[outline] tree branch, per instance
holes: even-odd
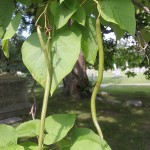
[[[37,103],[35,92],[34,90],[36,85],[36,81],[35,79],[32,87],[30,93],[32,93],[34,98],[34,102],[32,106],[29,114],[32,115],[32,118],[34,121],[36,113]]]
[[[136,5],[141,8],[146,12],[149,14],[150,14],[150,9],[143,4],[136,1],[137,0],[132,0],[133,4]]]

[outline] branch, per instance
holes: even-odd
[[[137,0],[132,0],[133,4],[134,4],[141,8],[150,15],[150,9],[143,4],[136,1]]]
[[[32,115],[32,119],[34,120],[35,119],[36,111],[37,104],[35,92],[34,90],[36,85],[36,81],[35,79],[32,87],[30,93],[32,93],[34,98],[34,102],[32,106],[29,114]]]

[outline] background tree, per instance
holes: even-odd
[[[128,45],[128,40],[132,36],[126,32],[125,32],[116,25],[111,23],[106,23],[104,20],[102,23],[102,30],[104,43],[105,61],[105,70],[114,69],[113,65],[116,64],[120,69],[125,70],[127,69],[126,62],[128,62],[128,68],[132,68],[139,67],[141,68],[144,67],[147,69],[144,74],[145,74],[147,79],[150,78],[149,61],[150,49],[149,51],[150,34],[149,30],[150,10],[149,11],[150,2],[146,1],[138,1],[134,0],[132,1],[135,6],[136,10],[136,17],[137,23],[135,39],[132,40],[133,44],[127,46],[123,45],[122,44],[122,48],[117,47],[117,40],[118,40],[122,37],[126,40]],[[83,60],[77,60],[83,62],[86,60],[86,62],[90,63],[90,65],[94,65],[94,66],[95,70],[97,68],[97,60],[94,64],[95,57],[98,61],[98,56],[96,57],[97,49],[96,45],[97,44],[93,45],[94,41],[93,42],[92,39],[94,39],[95,35],[94,22],[92,24],[92,20],[86,22],[86,27],[90,29],[91,33],[90,34],[89,30],[84,29],[82,51],[83,51],[84,57],[80,57],[78,58]],[[73,72],[70,74],[70,78],[66,80],[70,86],[67,90],[69,94],[70,95],[74,97],[79,97],[83,95],[80,93],[86,93],[87,96],[90,93],[88,89],[90,88],[89,83],[87,83],[88,80],[85,72],[82,71],[82,74],[79,73],[81,69],[76,66],[74,67],[78,70],[78,75],[77,73],[75,77],[73,74],[72,76]],[[83,4],[84,9],[88,12],[86,13],[90,15],[92,14],[96,16],[97,15],[93,8],[89,8],[89,3],[90,2],[86,1]],[[116,35],[116,39],[111,38],[106,40],[105,35],[108,34],[113,33],[113,31]],[[136,75],[134,72],[127,72],[128,77]],[[82,67],[82,68],[86,68],[86,66],[84,62]],[[86,45],[89,45],[87,46],[90,50],[86,49]],[[72,86],[74,88],[69,88]],[[79,79],[83,78],[83,80]],[[76,96],[74,95],[76,92]]]
[[[64,131],[65,127],[61,127],[57,132],[57,134],[51,134],[51,131],[56,131],[53,129],[48,130],[51,123],[51,117],[45,119],[49,95],[52,96],[59,83],[72,71],[74,66],[75,66],[73,74],[77,77],[77,73],[80,73],[79,68],[85,73],[85,67],[81,66],[86,63],[83,60],[83,54],[86,61],[93,65],[96,59],[98,53],[99,62],[98,69],[98,79],[93,91],[91,99],[91,113],[93,122],[97,130],[99,136],[88,130],[80,130],[74,134],[71,140],[73,139],[73,144],[70,144],[68,149],[74,150],[83,148],[84,147],[90,150],[93,149],[101,149],[110,150],[110,148],[103,138],[102,132],[97,120],[96,113],[96,98],[102,79],[104,65],[103,64],[104,57],[102,40],[102,32],[110,32],[107,27],[109,27],[116,33],[117,39],[121,38],[123,36],[128,38],[130,34],[135,38],[136,26],[135,9],[138,15],[141,12],[134,8],[135,1],[128,0],[112,1],[105,0],[101,1],[95,0],[91,1],[67,0],[61,0],[59,1],[55,0],[51,1],[33,0],[16,0],[19,2],[27,6],[28,9],[25,12],[35,12],[35,26],[36,30],[24,41],[21,50],[23,61],[26,66],[32,75],[45,89],[42,112],[41,115],[39,134],[35,131],[34,135],[29,134],[23,136],[31,137],[39,135],[38,144],[39,150],[43,149],[42,145],[51,145],[64,137],[70,128],[66,131]],[[21,19],[24,14],[20,11],[13,16],[14,12],[14,5],[16,1],[8,0],[6,5],[5,1],[0,1],[0,38],[2,38],[2,49],[6,57],[9,59],[9,41],[15,34],[18,29]],[[61,115],[60,115],[52,120],[65,121],[72,128],[75,116],[70,117],[72,121],[69,121]],[[38,127],[39,120],[29,122],[31,128],[34,123],[34,130],[39,128]],[[145,50],[145,40],[141,41],[141,37],[145,36],[140,36],[138,44]],[[12,146],[18,146],[17,141],[18,137],[16,135]],[[77,82],[75,82],[73,89],[82,87]],[[18,131],[21,127],[20,127],[15,130],[8,128],[18,136]],[[142,35],[146,29],[146,34],[148,26],[138,32]],[[4,146],[5,142],[2,141],[0,146]],[[8,3],[10,7],[6,13]],[[5,144],[9,147],[8,143],[12,143],[12,141]],[[135,4],[139,6],[139,1]],[[107,43],[111,44],[114,42],[106,42]],[[126,49],[130,47],[128,46],[123,48]],[[59,133],[63,130],[64,134]],[[63,121],[59,124],[63,125]],[[24,124],[20,126],[24,128]],[[116,55],[119,52],[115,51]],[[72,89],[70,93],[73,94]],[[76,78],[79,80],[82,78]],[[146,11],[145,8],[141,7]],[[101,28],[103,29],[101,33]],[[46,128],[46,133],[44,132]],[[28,142],[29,145],[32,144]],[[78,96],[80,96],[79,92]]]
[[[150,5],[148,1],[136,0],[132,0],[135,7],[137,24],[136,29],[135,41],[134,41],[133,45],[127,47],[117,48],[117,41],[122,37],[127,40],[131,36],[117,25],[113,23],[107,22],[102,19],[102,30],[104,43],[105,55],[105,70],[112,69],[114,63],[123,70],[127,69],[126,68],[126,61],[128,62],[129,68],[138,67],[143,67],[149,68],[149,41],[150,41],[149,37],[150,32],[149,31],[149,22],[150,18],[149,13],[149,7]],[[88,1],[81,1],[82,7],[79,7],[79,11],[73,15],[71,19],[69,20],[68,24],[65,28],[69,25],[71,30],[75,30],[76,24],[82,31],[83,34],[82,39],[82,45],[81,50],[82,52],[74,68],[71,72],[64,80],[64,94],[69,95],[75,98],[78,98],[91,95],[89,91],[90,87],[86,73],[87,62],[97,68],[95,60],[97,55],[97,47],[95,39],[95,18],[94,18],[97,14],[96,7],[95,3],[91,1],[92,6],[91,8]],[[18,31],[15,36],[11,39],[11,43],[16,46],[14,47],[20,49],[21,46],[24,40],[34,31],[35,19],[42,10],[43,1],[39,1],[32,2],[24,1],[19,1],[19,0],[14,3],[16,8],[13,15],[14,16],[20,12],[22,13],[20,24],[18,28]],[[105,35],[113,32],[115,32],[117,40],[113,39],[106,39]],[[147,79],[149,76],[149,69],[145,72]],[[134,75],[134,73],[129,72],[128,75]],[[78,13],[79,13],[83,14],[79,17]],[[91,17],[90,17],[92,13],[93,17]]]

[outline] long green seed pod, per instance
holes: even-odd
[[[97,94],[101,84],[103,76],[104,60],[104,54],[102,42],[102,37],[100,23],[100,19],[97,19],[96,22],[96,36],[99,52],[99,61],[98,74],[98,78],[92,94],[91,101],[91,110],[93,122],[95,126],[100,137],[103,139],[103,135],[97,119],[96,112],[96,100]]]
[[[43,40],[42,37],[40,29],[40,27],[37,27],[37,31],[39,39],[42,49],[44,53],[46,63],[47,67],[47,75],[46,84],[44,96],[42,110],[41,114],[40,127],[39,135],[38,146],[38,150],[42,150],[43,148],[44,130],[45,128],[45,120],[47,108],[49,95],[51,87],[52,81],[52,69],[51,56],[51,52],[49,46],[50,42],[49,44],[50,36],[48,39],[46,46],[45,45]]]

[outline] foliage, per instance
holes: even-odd
[[[37,144],[33,142],[32,143],[33,138],[30,142],[31,137],[36,138],[39,134],[39,128],[40,120],[30,120],[30,121],[20,124],[16,129],[8,125],[1,124],[0,127],[0,131],[1,135],[3,135],[0,139],[0,148],[3,149],[13,150],[13,148],[19,150],[23,150],[28,149],[33,150],[37,150]],[[75,115],[69,114],[57,114],[59,115],[54,115],[50,116],[45,119],[45,131],[44,144],[47,145],[56,144],[59,146],[57,147],[62,147],[60,140],[64,138],[68,133],[73,126],[75,122]],[[78,128],[74,130],[71,133],[69,149],[73,150],[76,149],[81,149],[84,147],[82,146],[89,148],[95,148],[95,146],[98,150],[100,147],[105,149],[106,150],[110,150],[110,148],[104,140],[100,140],[98,135],[97,135],[92,131],[89,129]],[[25,141],[23,142],[18,142],[16,141],[21,141],[21,139],[27,139],[22,141]],[[91,146],[92,147],[89,147],[87,142],[89,142]]]
[[[115,78],[113,76],[112,71],[108,70],[110,71],[104,72],[103,84],[107,84],[109,86],[104,86],[101,90],[104,95],[104,102],[97,101],[97,110],[98,119],[101,123],[101,126],[105,139],[112,149],[121,150],[134,150],[141,149],[146,150],[149,145],[150,131],[148,127],[150,115],[149,110],[150,112],[150,101],[149,103],[150,95],[149,93],[150,89],[150,81],[147,81],[144,76],[140,72],[135,78],[129,78],[123,74],[125,73],[121,71],[121,77]],[[51,99],[51,103],[48,104],[48,108],[47,115],[51,114],[64,113],[71,113],[76,114],[77,118],[76,119],[75,127],[73,129],[77,127],[85,128],[89,128],[95,131],[95,129],[92,123],[91,116],[89,109],[89,100],[90,99],[86,98],[81,101],[74,101],[74,99],[65,97],[60,94],[62,92],[62,88],[59,88]],[[138,108],[132,107],[126,107],[122,105],[128,100],[133,101],[137,100],[138,101],[142,101],[143,107]],[[43,87],[39,86],[35,88],[37,99],[38,106],[41,106],[42,103],[41,100],[43,93]],[[69,139],[70,138],[66,138],[58,142],[57,145],[60,144],[64,147],[70,144]],[[40,118],[40,112],[38,111],[35,117]],[[138,87],[137,84],[144,84]],[[30,100],[32,100],[32,96],[29,96]],[[122,104],[119,104],[116,101],[120,102]],[[127,85],[121,85],[125,83]],[[113,104],[115,101],[117,104]]]
[[[2,139],[0,142],[0,146],[3,147],[10,146],[8,145],[12,145],[15,144],[13,145],[17,144],[17,134],[14,128],[10,126],[1,124],[0,127],[0,131],[1,135],[0,139]]]
[[[69,149],[73,150],[85,148],[92,150],[110,150],[110,148],[103,139],[103,137],[99,131],[100,128],[97,121],[95,103],[98,88],[101,82],[103,70],[103,50],[100,21],[105,26],[110,26],[120,38],[122,34],[135,36],[136,26],[135,9],[132,0],[122,0],[118,1],[114,0],[110,1],[106,0],[99,1],[95,0],[86,1],[82,0],[61,0],[59,1],[55,0],[51,1],[39,0],[17,0],[17,4],[25,5],[28,7],[25,11],[34,12],[36,17],[34,32],[24,41],[22,48],[22,57],[24,63],[32,75],[45,89],[45,91],[41,116],[41,120],[35,120],[24,123],[18,126],[16,130],[12,127],[3,125],[1,128],[2,132],[8,128],[9,132],[15,134],[13,139],[8,133],[5,138],[1,138],[1,147],[7,147],[19,149],[24,149],[26,147],[36,150],[37,146],[31,142],[22,143],[23,147],[17,144],[16,139],[23,137],[28,138],[38,136],[38,149],[41,150],[43,145],[50,145],[62,140],[73,126],[75,119],[74,115],[54,115],[45,119],[49,94],[52,95],[58,85],[66,75],[70,73],[76,62],[80,53],[82,47],[85,58],[89,63],[94,64],[96,57],[98,51],[99,53],[99,73],[97,85],[96,85],[91,99],[91,108],[92,118],[96,128],[98,129],[99,136],[89,129],[77,129],[72,135],[73,143]],[[15,1],[8,0],[8,3],[1,1],[0,4],[0,38],[2,38],[2,48],[6,57],[9,58],[8,41],[17,31],[21,17],[24,15],[22,11],[13,13]],[[140,33],[144,36],[149,29],[146,25]],[[6,13],[7,4],[11,6]],[[146,41],[150,40],[146,35]],[[15,13],[15,17],[11,16]],[[144,45],[140,42],[140,46]]]
[[[5,1],[1,1],[0,4],[0,15],[1,13],[0,19],[1,17],[0,22],[0,38],[2,38],[4,33],[5,33],[5,31],[7,27],[10,22],[12,15],[14,6],[14,2],[12,0],[8,0],[7,2],[7,6]],[[10,6],[8,10],[9,11],[6,11],[8,7],[9,6]]]
[[[70,41],[73,42],[78,43],[79,42],[83,48],[83,51],[88,62],[94,63],[96,54],[97,52],[97,48],[93,48],[83,42],[85,41],[89,44],[91,43],[86,40],[87,39],[84,40],[84,36],[89,37],[89,41],[93,41],[92,44],[96,46],[96,40],[94,43],[94,37],[91,37],[92,33],[87,34],[90,30],[91,33],[91,30],[88,26],[90,25],[86,24],[85,28],[86,30],[82,33],[80,33],[80,32],[75,30],[76,34],[78,32],[78,36],[81,36],[83,34],[82,39],[83,39],[82,42],[80,38],[76,38],[79,40],[78,42],[74,39],[71,39],[71,37],[69,37],[69,30],[67,35],[67,27],[66,23],[68,22],[71,17],[74,21],[73,24],[77,30],[81,30],[81,26],[75,24],[75,22],[79,20],[77,19],[75,18],[73,14],[77,15],[76,10],[77,12],[79,8],[79,4],[74,0],[71,4],[67,1],[62,1],[60,5],[59,2],[56,2],[48,3],[51,11],[52,17],[50,17],[51,20],[46,23],[50,25],[54,22],[55,27],[52,29],[54,33],[51,38],[52,38],[52,44],[54,42],[53,41],[57,41],[57,45],[53,48],[52,49],[54,57],[53,69],[55,74],[55,69],[58,65],[59,70],[60,70],[59,64],[61,64],[61,67],[67,65],[65,64],[59,60],[63,60],[61,56],[63,54],[64,56],[64,53],[60,54],[60,52],[65,50],[68,49],[72,49],[71,53],[74,52],[74,61],[71,65],[69,62],[70,66],[65,68],[70,68],[68,71],[62,70],[61,73],[59,72],[54,75],[54,78],[52,84],[52,93],[61,80],[71,71],[71,69],[74,65],[77,59],[79,54],[80,46],[74,48],[79,51],[74,50],[70,47],[66,47],[65,48],[65,44],[62,43],[63,40],[69,42],[71,46],[72,45],[76,45],[77,46],[79,44],[71,44]],[[111,9],[115,10],[114,9],[114,7],[116,7],[120,6],[120,3],[111,3],[110,5],[106,4],[109,2],[107,1],[103,1],[102,4],[102,16],[106,21],[116,23],[122,28],[125,30],[135,32],[135,26],[134,9],[133,5],[130,1],[126,1],[127,6],[123,4],[121,9],[124,9],[131,10],[130,12],[126,13],[122,16],[117,18],[111,18],[114,16],[108,16],[113,13],[111,13]],[[22,49],[22,53],[24,62],[31,73],[35,78],[43,86],[45,85],[46,73],[46,69],[45,71],[42,69],[46,68],[35,58],[33,61],[32,57],[33,55],[38,57],[42,62],[44,62],[41,57],[40,58],[37,50],[35,50],[36,54],[30,52],[30,55],[27,50],[33,49],[33,47],[27,47],[28,43],[29,43],[34,46],[34,41],[39,41],[37,40],[38,36],[34,34],[30,36],[24,44]],[[126,27],[124,22],[129,22],[124,18],[130,19],[134,22],[129,24],[131,25]],[[34,60],[39,62],[41,66],[42,67],[38,67],[38,71],[34,71],[38,65]],[[64,49],[60,49],[59,46],[58,41],[61,41],[61,45],[64,45]],[[63,71],[67,72],[61,77],[57,77],[58,74],[61,75]],[[63,31],[59,32],[55,29],[59,29],[62,28],[63,26]],[[73,60],[67,53],[64,58],[65,61],[65,57],[68,57],[72,60]],[[43,19],[42,16],[37,16],[38,20]],[[95,20],[95,18],[92,18],[87,16],[87,20],[91,19]],[[120,15],[121,15],[119,10],[117,9],[116,13]],[[91,57],[91,53],[95,53],[93,57]],[[105,11],[110,9],[110,13]],[[85,20],[85,17],[82,17],[82,20]],[[61,36],[63,38],[59,40],[58,40]],[[37,48],[40,45],[36,45]],[[85,45],[87,48],[84,49]],[[94,27],[92,30],[94,31]],[[64,31],[66,35],[62,34],[64,34]],[[87,35],[84,34],[86,32]],[[41,51],[39,48],[39,52]],[[26,53],[28,53],[27,57]],[[41,72],[40,70],[39,68],[41,68]],[[80,20],[79,22],[81,25]],[[66,36],[68,37],[65,39]],[[57,65],[55,68],[56,63]],[[108,9],[107,8],[109,5]],[[130,16],[131,18],[128,17]],[[57,37],[56,39],[54,38]]]
[[[96,42],[96,38],[95,23],[95,19],[93,18],[89,18],[85,20],[87,21],[86,22],[85,27],[82,32],[83,36],[82,37],[82,50],[87,62],[91,63],[89,64],[94,64],[97,54],[98,48]]]
[[[6,40],[7,42],[8,50],[6,47],[6,51],[7,49],[9,53],[7,53],[9,58],[6,58],[2,51],[1,47],[0,50],[0,67],[2,70],[2,72],[10,72],[15,73],[17,71],[28,72],[24,64],[23,63],[21,53],[20,46],[21,46],[23,42],[21,39],[17,39],[19,38],[15,36],[10,40]]]
[[[52,42],[52,46],[53,64],[53,74],[52,83],[51,94],[53,93],[57,86],[60,82],[72,69],[75,63],[78,58],[80,51],[80,37],[76,36],[73,32],[67,31],[63,32],[65,33],[60,33],[55,37],[54,38]],[[44,55],[40,46],[40,44],[38,41],[37,33],[33,33],[24,43],[22,47],[22,51],[23,59],[24,63],[36,80],[44,87],[45,87],[46,81],[46,75],[47,73],[45,60]],[[46,38],[45,41],[43,42],[46,42]],[[29,50],[33,49],[32,50],[32,51]],[[67,43],[69,42],[70,44]],[[34,60],[33,58],[34,55]],[[65,56],[64,54],[65,52]]]
[[[135,33],[135,28],[136,24],[135,17],[135,12],[134,7],[131,1],[129,0],[123,1],[125,0],[116,1],[112,1],[104,0],[106,1],[102,1],[101,6],[102,11],[101,14],[103,19],[109,22],[112,22],[116,24],[122,29],[126,30],[127,31],[132,35],[136,34]]]

